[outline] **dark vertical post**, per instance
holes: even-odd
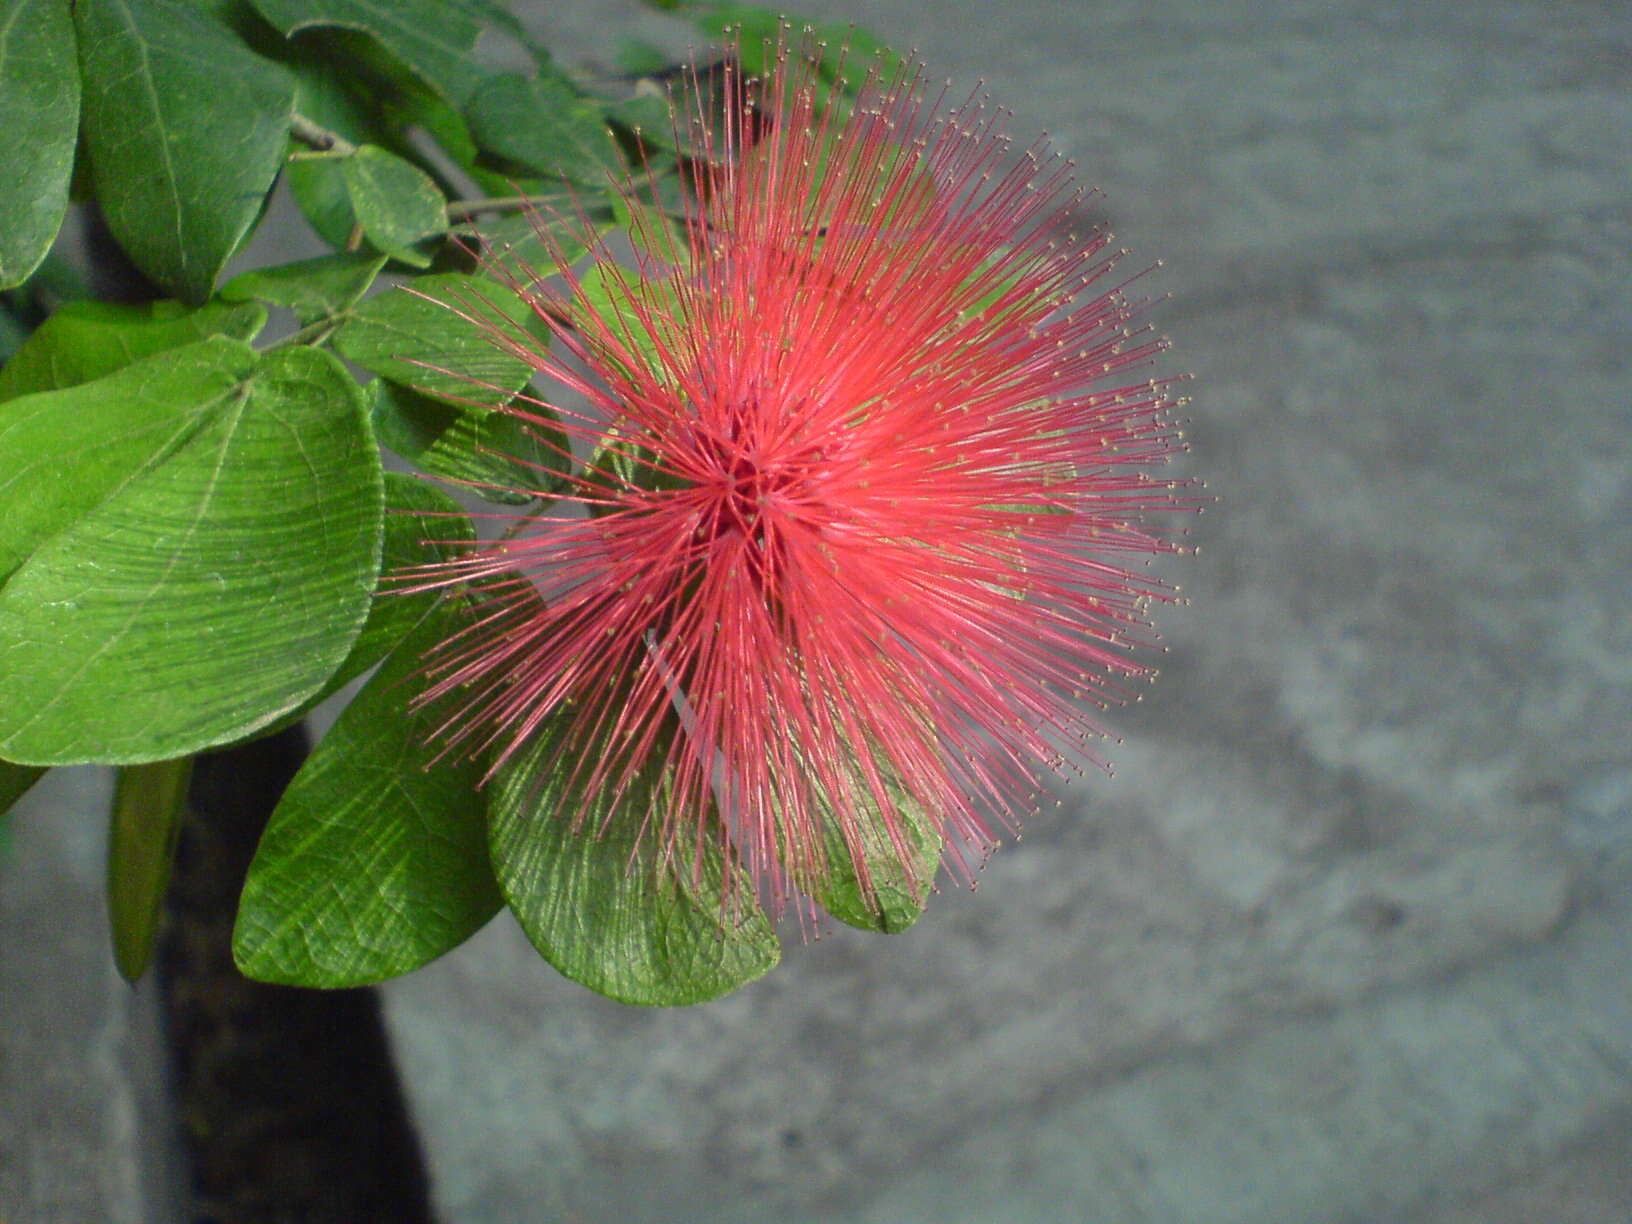
[[[377,990],[322,991],[267,985],[244,978],[233,965],[229,944],[242,882],[272,808],[309,750],[304,730],[298,726],[258,741],[198,757],[167,902],[168,919],[159,954],[160,987],[172,1058],[177,1106],[193,1174],[193,1221],[418,1224],[431,1221],[425,1164],[393,1065]]]

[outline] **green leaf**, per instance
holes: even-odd
[[[80,77],[72,16],[68,0],[12,0],[0,10],[0,129],[12,134],[7,153],[9,163],[0,184],[0,289],[16,286],[28,278],[52,246],[65,214],[79,125]]]
[[[469,102],[465,114],[478,147],[526,169],[583,185],[601,186],[624,169],[617,147],[597,105],[581,97],[566,79],[554,73],[528,79],[515,73],[492,77]]]
[[[408,592],[409,583],[392,578],[399,572],[459,556],[477,535],[469,516],[446,494],[427,481],[396,472],[384,472],[384,532],[379,582],[369,606],[368,616],[347,657],[320,690],[282,718],[255,733],[258,737],[297,723],[317,706],[388,656],[442,596],[438,590]]]
[[[4,373],[3,366],[21,347],[30,333],[27,320],[27,305],[20,307],[0,297],[0,376]]]
[[[44,767],[19,765],[11,762],[0,760],[0,816],[4,816],[10,809],[47,771]]]
[[[385,510],[380,583],[370,604],[368,616],[349,655],[329,684],[336,690],[387,656],[440,598],[437,591],[404,592],[402,582],[392,580],[393,575],[411,568],[444,561],[463,554],[465,546],[477,538],[471,519],[448,495],[425,480],[390,471],[384,476]]]
[[[701,857],[701,878],[694,881],[689,849],[680,864],[661,864],[651,828],[641,832],[643,820],[662,821],[662,809],[673,800],[669,775],[656,760],[640,768],[616,805],[607,790],[586,794],[580,776],[615,749],[604,736],[581,732],[569,707],[555,713],[495,779],[489,810],[494,868],[509,905],[540,954],[567,977],[609,998],[638,1005],[683,1005],[719,997],[765,974],[779,961],[779,950],[773,928],[754,898],[752,881],[739,869],[729,898],[723,895],[724,861],[718,846],[710,846]]]
[[[530,210],[482,224],[475,233],[482,252],[478,273],[508,284],[512,282],[527,290],[558,273],[562,263],[573,264],[589,250],[585,239],[603,234],[612,226],[607,212],[580,218],[569,197],[562,196],[560,213]]]
[[[359,390],[335,358],[319,350],[292,347],[257,358],[246,347],[221,339],[155,357],[82,387],[13,400],[5,414],[19,428],[0,435],[0,492],[40,486],[46,451],[69,452],[57,469],[77,470],[70,442],[85,433],[76,418],[117,422],[121,441],[86,464],[104,496],[80,502],[78,486],[53,494],[57,531],[42,543],[23,534],[33,551],[0,592],[0,754],[22,763],[134,763],[175,757],[242,737],[295,707],[323,685],[347,654],[366,616],[380,552],[381,477]],[[187,376],[196,382],[182,399],[167,382]],[[164,420],[143,432],[142,408]]]
[[[799,55],[808,51],[807,62],[813,62],[821,79],[842,82],[845,91],[855,94],[876,62],[880,79],[889,82],[904,64],[874,32],[847,22],[835,21],[815,25],[807,43],[798,32],[788,35],[790,51]],[[707,5],[695,10],[694,23],[701,31],[720,39],[734,32],[739,44],[739,60],[745,72],[753,76],[765,72],[779,43],[785,18],[773,10],[733,3]]]
[[[814,898],[836,919],[864,930],[897,933],[913,925],[924,910],[942,854],[942,842],[926,812],[898,786],[891,786],[891,795],[908,853],[905,863],[888,836],[884,819],[876,804],[864,798],[859,811],[861,849],[869,878],[864,886],[850,849],[830,813],[825,820],[827,871],[812,890]],[[865,797],[865,783],[857,778],[857,793]]]
[[[340,27],[370,34],[426,82],[436,88],[461,106],[478,90],[488,72],[471,56],[481,25],[460,7],[432,0],[252,0],[258,11],[286,37],[313,27]]]
[[[529,379],[532,367],[514,355],[500,350],[481,324],[493,326],[519,344],[536,345],[524,325],[532,311],[515,293],[492,282],[458,273],[416,277],[411,290],[401,288],[366,299],[334,335],[334,347],[346,358],[380,376],[424,393],[477,407],[493,407],[508,401]]]
[[[433,612],[354,699],[293,780],[274,812],[251,867],[240,904],[233,943],[235,961],[245,974],[261,980],[315,987],[352,986],[381,981],[415,969],[463,942],[497,912],[502,904],[486,854],[480,764],[451,760],[434,762],[434,714],[409,708],[425,652],[467,623],[458,605],[450,600]]]
[[[89,296],[89,292],[77,267],[68,261],[61,252],[53,249],[24,284],[12,290],[0,290],[0,367],[5,366],[21,348],[30,335],[62,304]],[[0,379],[5,371],[0,368]]]
[[[337,159],[291,160],[286,172],[291,192],[301,212],[316,233],[332,247],[344,252],[352,243],[352,236],[357,224],[344,174]]]
[[[296,110],[306,118],[356,144],[387,142],[390,136],[375,107],[367,106],[348,89],[352,75],[317,52],[329,50],[326,39],[322,48],[297,47],[290,66],[296,80]],[[330,156],[290,157],[285,168],[286,180],[300,210],[315,231],[333,247],[345,249],[358,222],[352,208],[340,157]],[[365,36],[347,36],[367,46],[373,45]]]
[[[245,0],[179,0],[179,2],[208,15],[219,24],[244,36],[252,23],[261,24]]]
[[[493,28],[501,30],[526,49],[537,65],[544,66],[551,63],[552,57],[547,47],[531,35],[524,24],[510,10],[506,0],[448,0],[453,4],[469,13],[473,17]]]
[[[674,67],[675,59],[670,53],[649,41],[638,39],[624,39],[614,52],[613,61],[620,75],[632,78],[663,75]]]
[[[132,984],[139,980],[150,965],[178,837],[185,810],[193,761],[192,757],[120,768],[112,805],[107,876],[107,899],[115,960],[121,975]]]
[[[195,310],[173,301],[128,305],[85,300],[66,303],[41,325],[0,373],[0,402],[25,394],[65,388],[94,380],[151,354],[188,345],[217,334],[248,342],[258,335],[268,316],[259,305],[212,301]]]
[[[490,196],[508,194],[510,183],[477,164],[478,150],[459,109],[367,33],[330,28],[319,39],[303,40],[295,49],[295,69],[298,78],[297,105],[301,113],[358,144],[373,143],[416,161],[424,169],[432,169],[423,156],[423,137],[427,135]],[[324,165],[322,159],[294,163],[308,167]],[[329,162],[338,175],[338,163]]]
[[[380,442],[428,473],[469,485],[471,491],[491,502],[518,505],[558,495],[568,479],[563,470],[570,467],[566,438],[557,426],[539,427],[508,412],[489,412],[460,407],[377,379],[366,388],[376,434]],[[544,405],[528,404],[528,414],[553,419]]]
[[[513,176],[496,173],[482,162],[481,155],[462,113],[436,95],[427,91],[404,98],[397,114],[402,130],[411,131],[421,130],[431,136],[444,153],[467,175],[480,191],[492,196],[511,195],[517,188],[518,180]]]
[[[221,289],[218,296],[224,300],[238,302],[256,300],[290,309],[302,327],[345,314],[369,288],[386,262],[384,254],[342,252],[334,254],[250,271],[236,277]]]
[[[18,398],[0,407],[0,501],[8,510],[0,519],[0,581],[42,544],[171,456],[235,395],[256,368],[257,356],[244,343],[217,338],[142,360],[99,380],[64,390]]]
[[[649,320],[659,329],[666,323],[679,330],[678,296],[664,278],[641,278],[633,272],[618,266],[597,263],[583,274],[568,308],[593,343],[599,342],[598,331],[586,316],[593,315],[626,350],[643,355],[646,368],[654,374],[662,375],[664,364],[659,339],[643,320]],[[671,341],[669,348],[672,353],[676,349]]]
[[[285,69],[254,54],[232,34],[196,10],[164,0],[99,0],[75,5],[84,88],[84,130],[96,192],[111,231],[139,268],[176,296],[195,303],[208,297],[216,275],[255,223],[283,159],[294,96],[293,79]]]
[[[59,305],[67,301],[90,297],[90,291],[84,271],[59,250],[47,255],[21,290],[22,294],[37,301]]]
[[[678,130],[667,98],[649,93],[639,93],[632,97],[602,105],[602,112],[606,119],[650,148],[699,153],[688,138],[688,132]]]
[[[416,267],[427,267],[432,260],[429,255],[414,249],[414,243],[447,231],[446,200],[433,180],[414,164],[383,149],[365,144],[340,162],[351,207],[368,240],[379,250]]]
[[[887,84],[904,67],[905,61],[888,47],[880,37],[867,28],[840,21],[817,24],[814,32],[822,51],[817,70],[826,81],[841,80],[846,90],[853,93],[858,91],[870,72],[876,68],[877,78]]]
[[[738,43],[738,61],[746,75],[759,75],[764,73],[782,36],[783,19],[780,14],[766,9],[732,3],[707,6],[696,11],[693,18],[695,26],[702,32],[721,40],[731,34]]]

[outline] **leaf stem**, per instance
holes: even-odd
[[[498,212],[517,211],[560,197],[556,196],[536,196],[518,195],[450,201],[447,205],[446,212],[450,221],[466,219],[483,212]]]
[[[348,156],[355,153],[358,147],[335,131],[324,127],[298,112],[293,112],[290,121],[290,132],[292,136],[319,152],[331,153],[337,156]]]
[[[446,208],[450,221],[462,220],[483,212],[504,212],[517,211],[536,206],[561,202],[564,194],[571,201],[580,194],[580,190],[564,183],[563,190],[541,195],[515,195],[450,201]],[[651,186],[662,176],[648,170],[612,183],[620,191],[634,192]]]
[[[303,344],[320,345],[345,321],[344,317],[332,315],[307,325],[284,337],[267,345],[265,351],[269,352],[283,347]]]

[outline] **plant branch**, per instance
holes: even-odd
[[[268,345],[265,351],[302,344],[321,345],[345,321],[343,316],[329,316],[306,326]]]
[[[557,196],[516,196],[482,198],[450,201],[446,210],[450,221],[464,220],[484,212],[506,212],[517,211],[560,198]]]
[[[512,212],[542,205],[558,203],[563,199],[563,191],[540,195],[515,195],[450,201],[446,207],[450,221],[464,220],[483,212]],[[648,170],[616,182],[617,189],[632,192],[652,186],[662,176],[652,171]],[[564,192],[569,199],[575,199],[578,191],[564,184]]]
[[[291,135],[320,153],[328,153],[338,156],[348,156],[355,153],[358,147],[338,133],[324,127],[298,112],[291,114],[290,127]]]

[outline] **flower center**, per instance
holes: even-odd
[[[727,435],[699,439],[700,472],[694,488],[699,512],[693,542],[703,557],[744,565],[761,586],[771,583],[787,561],[785,531],[791,519],[804,516],[808,509],[821,458],[819,449],[803,449],[784,454],[769,454],[754,440],[747,421],[739,420]]]
[[[778,518],[787,508],[787,499],[803,482],[799,474],[784,464],[769,465],[741,452],[722,458],[719,478],[711,491],[710,505],[699,531],[713,547],[728,546],[740,539],[748,545],[741,553],[757,578],[768,579],[781,563]]]
[[[762,545],[764,532],[763,514],[769,499],[788,483],[786,474],[763,469],[753,458],[739,455],[732,463],[722,482],[722,495],[720,502],[718,532],[736,531]]]

